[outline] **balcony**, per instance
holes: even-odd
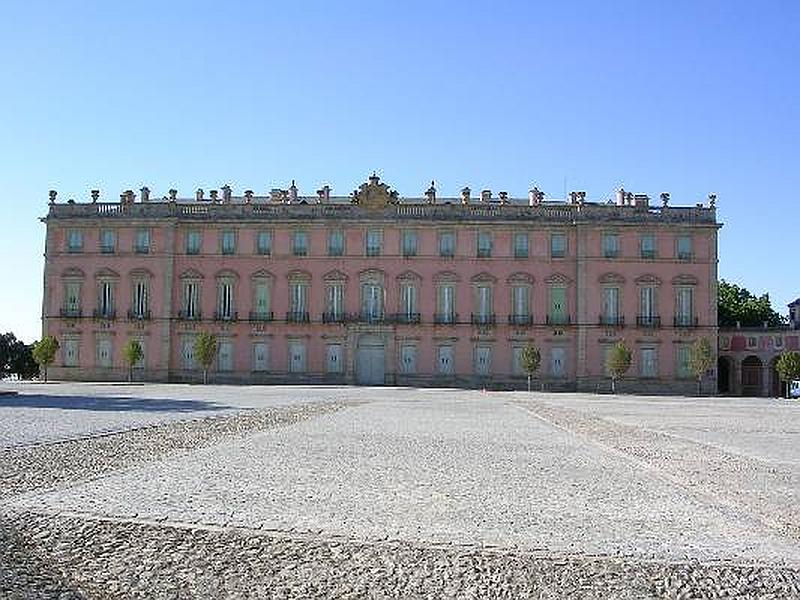
[[[293,250],[293,255],[296,256],[307,256],[307,248],[301,247],[294,247]]]
[[[307,312],[296,311],[286,312],[286,321],[290,323],[310,323],[309,313]]]
[[[79,308],[61,308],[60,311],[60,317],[65,318],[82,318],[82,313]]]
[[[234,322],[238,320],[238,312],[215,311],[214,316],[214,321],[227,322]]]
[[[496,324],[496,315],[493,313],[487,313],[483,314],[479,313],[471,313],[471,322],[473,325],[488,326],[492,326]]]
[[[508,324],[514,326],[531,326],[533,323],[533,319],[532,315],[520,314],[516,315],[508,315]]]
[[[409,258],[416,257],[417,255],[417,250],[415,249],[403,249],[402,254],[403,258]]]
[[[698,317],[689,315],[676,315],[673,320],[673,324],[675,328],[694,328],[698,327],[698,323],[699,321]]]
[[[650,328],[655,329],[661,327],[661,321],[660,316],[644,315],[638,315],[637,318],[637,322],[636,324],[638,328]]]
[[[140,311],[130,310],[127,313],[128,320],[136,321],[139,320],[151,320],[151,310]]]
[[[358,320],[363,323],[378,324],[383,323],[386,321],[384,313],[380,313],[365,311],[360,313]]]
[[[434,324],[440,325],[453,324],[458,324],[458,314],[454,313],[438,313],[434,315]]]
[[[686,261],[690,261],[692,258],[692,252],[690,251],[679,251],[677,254],[677,258],[680,260]]]
[[[609,259],[614,259],[619,257],[619,249],[607,248],[603,250],[603,257]]]
[[[381,248],[380,247],[368,246],[366,249],[366,256],[371,257],[375,257],[380,256],[381,252]]]
[[[251,311],[249,314],[249,320],[257,322],[270,322],[274,320],[274,312],[258,311]]]
[[[198,321],[202,320],[202,315],[200,311],[192,311],[182,310],[178,312],[178,318],[182,320],[193,321]]]
[[[116,311],[109,309],[95,309],[93,312],[93,319],[99,319],[112,320],[116,319]]]
[[[421,314],[419,313],[403,312],[405,313],[398,313],[393,315],[392,319],[395,323],[402,324],[419,324],[421,321]]]
[[[347,316],[344,312],[336,311],[327,311],[322,314],[322,322],[326,324],[339,324],[347,322]]]
[[[490,258],[492,254],[492,252],[490,248],[479,248],[477,251],[477,258]]]
[[[571,319],[570,315],[562,314],[548,314],[546,317],[546,325],[568,325],[571,323]]]
[[[454,258],[455,253],[453,249],[449,249],[445,248],[444,249],[440,249],[439,254],[440,258],[447,258],[449,259]]]
[[[137,254],[148,254],[149,252],[149,246],[143,246],[138,245],[134,246],[134,252]]]
[[[618,315],[599,315],[599,324],[603,326],[614,327],[624,327],[624,316]]]
[[[648,259],[648,260],[657,258],[656,257],[656,251],[653,249],[641,249],[640,253],[640,257],[643,259]]]
[[[100,248],[100,252],[103,254],[114,254],[115,252],[115,246],[113,245],[101,245]]]

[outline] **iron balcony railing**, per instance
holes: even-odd
[[[660,316],[646,315],[638,315],[637,318],[637,327],[642,328],[661,328],[661,320]]]
[[[60,311],[60,317],[65,318],[82,318],[82,313],[79,308],[61,308]]]
[[[373,324],[382,323],[386,322],[386,316],[382,313],[377,313],[366,311],[362,311],[359,315],[359,321],[365,323],[369,323]]]
[[[286,313],[286,321],[292,323],[306,323],[310,322],[309,313],[300,311],[291,311]]]
[[[371,247],[369,245],[366,249],[366,256],[373,257],[379,256],[381,253],[381,248],[379,247]]]
[[[440,325],[447,324],[458,324],[458,313],[435,313],[434,316],[434,324]]]
[[[108,309],[95,309],[93,312],[93,318],[98,319],[103,319],[112,320],[116,319],[116,311]]]
[[[129,320],[151,320],[151,310],[140,311],[132,310],[127,311],[127,316]]]
[[[642,249],[640,253],[640,257],[644,259],[652,259],[656,258],[656,251],[651,249]]]
[[[268,322],[274,320],[274,313],[265,311],[251,311],[249,314],[249,321]]]
[[[518,326],[529,326],[533,324],[533,316],[528,314],[529,315],[521,314],[513,314],[508,316],[508,324]]]
[[[624,326],[624,316],[620,315],[599,315],[599,325],[618,327]]]
[[[215,311],[214,316],[214,321],[221,321],[234,322],[238,320],[238,312],[231,312]]]
[[[546,317],[546,325],[568,325],[571,323],[571,319],[570,315],[562,314],[548,314]]]
[[[103,254],[114,254],[115,252],[115,246],[113,245],[101,245],[100,248],[100,252]]]
[[[344,312],[336,311],[327,311],[322,314],[322,322],[327,324],[334,323],[344,323],[348,320],[347,316]]]
[[[679,328],[693,328],[697,327],[699,322],[698,317],[689,315],[676,315],[673,321],[674,327]]]
[[[479,248],[477,251],[477,258],[490,258],[492,254],[492,253],[491,249],[485,248]]]
[[[496,321],[496,315],[493,313],[471,313],[471,323],[474,325],[495,325]]]
[[[603,254],[604,258],[618,258],[619,256],[619,250],[617,249],[604,249]]]
[[[395,323],[402,324],[417,324],[421,323],[421,314],[419,313],[403,312],[405,313],[397,313],[393,315],[392,319]]]
[[[178,313],[178,318],[182,320],[197,321],[202,320],[202,313],[199,311],[194,311],[180,310]]]

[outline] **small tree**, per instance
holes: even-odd
[[[776,370],[780,378],[787,386],[787,397],[789,383],[794,380],[800,380],[800,352],[794,351],[788,351],[781,354],[775,365]]]
[[[207,332],[200,332],[197,336],[194,343],[194,351],[195,359],[199,362],[203,369],[203,383],[207,385],[208,375],[208,371],[215,359],[217,351],[217,345],[216,338],[211,334]]]
[[[531,380],[534,373],[538,370],[541,360],[540,352],[536,347],[529,343],[522,351],[521,356],[521,365],[527,376],[527,384],[528,392],[531,392]]]
[[[54,336],[46,336],[34,343],[33,350],[33,359],[41,366],[44,380],[47,383],[47,367],[54,362],[56,353],[59,348],[59,343]]]
[[[624,341],[618,341],[610,350],[607,357],[606,367],[611,377],[611,389],[612,393],[616,393],[616,380],[622,378],[630,367],[632,360],[632,351],[625,345]]]
[[[143,358],[144,354],[140,341],[134,339],[129,339],[123,348],[123,353],[124,359],[128,366],[129,370],[129,376],[128,378],[129,382],[133,382],[134,366]]]
[[[703,337],[696,340],[692,345],[690,349],[689,360],[689,371],[697,378],[698,386],[698,395],[702,395],[702,381],[705,374],[713,365],[714,361],[713,353],[710,342],[707,338]]]

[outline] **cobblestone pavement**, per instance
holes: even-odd
[[[255,397],[217,403],[249,411],[157,425],[111,435],[0,449],[0,598],[599,598],[800,598],[799,462],[789,440],[798,440],[799,407],[789,403],[536,395],[438,390],[288,389],[259,409]],[[239,388],[218,388],[218,396],[235,394]]]

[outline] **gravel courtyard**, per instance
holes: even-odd
[[[4,386],[21,394],[0,397],[0,597],[5,598],[705,598],[800,598],[800,404],[762,399],[655,398],[388,388],[334,388],[55,384]]]

